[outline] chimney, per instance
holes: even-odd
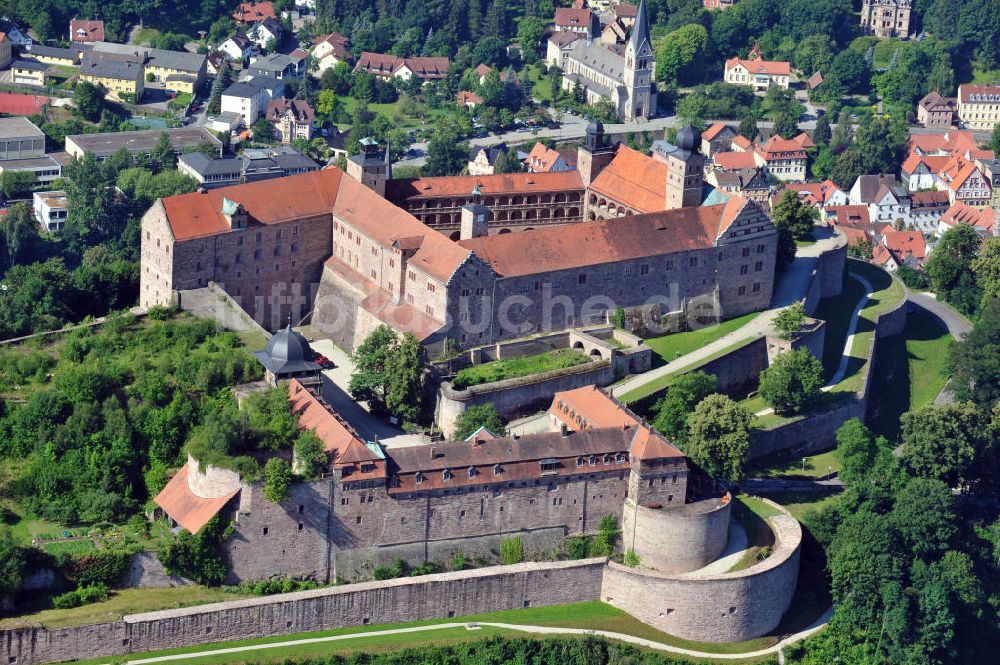
[[[437,457],[437,449],[435,446],[431,446],[430,449],[430,455],[431,459],[436,459]]]
[[[560,426],[560,432],[562,437],[564,437],[568,436],[569,432],[567,425],[565,423],[561,423]]]

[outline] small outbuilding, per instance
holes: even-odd
[[[294,378],[304,385],[320,384],[321,366],[310,360],[312,352],[306,339],[299,333],[293,330],[290,321],[285,328],[275,333],[269,340],[265,349],[253,354],[266,369],[265,379],[272,385],[288,381]]]

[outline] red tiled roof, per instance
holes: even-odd
[[[918,231],[897,231],[891,228],[883,231],[881,244],[889,250],[899,262],[904,262],[907,256],[911,256],[917,260],[923,260],[926,255],[926,244],[922,233]]]
[[[301,384],[295,378],[288,383],[288,395],[290,410],[298,419],[298,424],[301,428],[311,430],[323,441],[324,451],[329,454],[334,469],[351,468],[350,480],[366,480],[376,478],[384,478],[386,474],[384,459],[371,450],[355,431],[312,392]],[[361,463],[372,463],[372,469],[368,471],[361,471]]]
[[[968,179],[978,172],[978,168],[974,163],[961,158],[953,158],[945,167],[941,172],[941,176],[951,190],[958,191],[965,184]]]
[[[715,123],[702,133],[702,138],[709,141],[714,140],[722,131],[729,130],[734,132],[736,131],[724,123]]]
[[[852,226],[858,228],[863,228],[870,227],[871,223],[868,206],[864,205],[842,205],[838,206],[830,206],[825,209],[828,215],[832,213],[836,218],[835,223],[842,226]]]
[[[835,223],[834,222],[834,227],[845,234],[849,245],[855,245],[866,240],[870,240],[869,233],[861,229],[850,226],[845,226]]]
[[[458,92],[456,97],[459,104],[464,105],[472,104],[475,105],[483,104],[482,98],[474,92],[462,90]]]
[[[949,226],[955,226],[959,224],[969,224],[983,231],[992,232],[997,224],[997,214],[995,209],[987,208],[979,210],[961,202],[956,202],[944,212],[940,220]]]
[[[100,20],[82,20],[74,18],[70,23],[70,29],[71,41],[78,42],[84,42],[105,41],[105,33],[104,22]]]
[[[16,115],[25,116],[34,115],[40,113],[45,105],[51,102],[51,98],[44,96],[28,95],[4,92],[0,92],[0,113],[7,115]]]
[[[747,202],[739,197],[734,197],[724,205],[685,208],[556,227],[542,228],[524,232],[462,240],[458,244],[473,251],[501,276],[523,276],[552,271],[572,269],[713,246],[717,237],[725,231]]]
[[[790,63],[783,61],[769,61],[758,59],[750,60],[746,60],[738,58],[731,58],[726,60],[725,66],[726,70],[732,69],[738,65],[742,66],[752,74],[766,74],[772,76],[784,75],[785,76],[790,76]]]
[[[476,75],[480,77],[484,77],[494,70],[489,66],[481,62],[475,69]]]
[[[266,18],[278,19],[271,1],[252,2],[254,1],[239,4],[232,16],[237,22],[250,23],[255,23]]]
[[[797,192],[801,200],[809,205],[813,206],[825,204],[834,193],[843,191],[834,183],[828,179],[823,182],[805,183],[792,183],[786,184],[785,188]]]
[[[749,151],[753,145],[751,140],[743,136],[738,134],[733,140],[732,145],[739,148],[743,151]]]
[[[637,17],[638,7],[635,5],[623,3],[615,6],[615,15],[619,17],[630,17],[634,18]]]
[[[815,144],[810,136],[806,132],[802,132],[798,135],[792,138],[792,142],[796,143],[801,147],[805,149],[815,147]]]
[[[758,147],[758,152],[765,160],[794,158],[803,159],[807,157],[804,143],[800,136],[790,140],[782,138],[780,135],[775,134],[768,139],[764,144]]]
[[[926,134],[912,134],[909,143],[911,153],[918,152],[925,154],[934,153],[949,153],[954,154],[976,149],[977,145],[972,131],[964,130],[948,130],[942,133]]]
[[[173,477],[154,499],[155,503],[168,515],[182,527],[194,535],[233,498],[239,489],[220,497],[214,498],[203,498],[194,494],[188,485],[189,465],[185,464]]]
[[[753,152],[721,152],[715,154],[712,158],[716,166],[725,170],[737,170],[757,167],[756,159]]]
[[[572,390],[556,393],[548,412],[574,431],[590,429],[636,427],[638,430],[632,442],[632,454],[642,459],[672,457],[684,457],[683,453],[639,420],[620,403],[595,386],[591,385]]]
[[[929,207],[941,207],[946,208],[950,206],[950,198],[948,192],[937,190],[928,190],[924,191],[916,191],[911,194],[911,209],[916,210]]]
[[[575,171],[550,173],[518,173],[508,174],[430,177],[388,180],[386,188],[386,198],[395,202],[423,197],[468,196],[477,185],[482,195],[537,193],[555,191],[577,191],[582,192],[584,188],[579,173]]]
[[[598,175],[591,184],[589,189],[641,213],[655,212],[665,209],[666,203],[667,165],[624,145],[619,145],[616,153],[612,160]]]
[[[535,172],[548,172],[554,165],[560,156],[559,152],[546,146],[540,142],[537,142],[532,149],[525,161],[528,167]]]
[[[554,24],[558,27],[572,28],[575,27],[587,27],[588,29],[592,26],[593,14],[589,9],[581,8],[572,8],[560,7],[555,10]]]
[[[951,160],[951,155],[921,155],[912,151],[902,165],[901,170],[910,175],[913,175],[922,163],[931,174],[939,174]]]
[[[392,75],[405,66],[418,78],[435,79],[443,78],[447,72],[450,62],[447,57],[419,57],[403,58],[391,55],[368,52],[362,52],[355,67],[355,71],[365,71],[373,74],[385,76]]]
[[[960,100],[964,103],[991,103],[995,104],[1000,103],[1000,86],[994,85],[985,85],[963,84],[959,86],[958,95]],[[972,95],[984,95],[994,98],[990,100],[972,100]]]

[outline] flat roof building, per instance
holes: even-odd
[[[209,131],[202,127],[183,127],[168,129],[156,129],[122,132],[74,135],[66,137],[65,149],[71,156],[80,157],[86,154],[92,154],[102,160],[124,148],[134,156],[141,154],[149,154],[162,133],[167,133],[177,155],[200,147],[204,144],[210,144],[221,158],[222,152],[222,143]]]

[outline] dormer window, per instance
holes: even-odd
[[[584,459],[583,457],[579,457],[577,458],[576,467],[580,467],[584,466]]]
[[[444,482],[449,482],[452,478],[452,474],[450,470],[449,469],[445,469],[442,473],[442,477]]]
[[[588,465],[592,466],[596,465],[596,456],[591,455],[588,460]]]
[[[625,455],[622,453],[620,453],[616,455],[615,461],[620,464],[625,462]]]
[[[376,469],[374,463],[369,462],[361,464],[361,473],[367,473],[372,472]]]
[[[477,472],[475,468],[470,466],[468,469],[468,477],[471,479],[476,477],[477,476]]]
[[[415,483],[419,485],[423,483],[424,481],[424,477],[422,473],[418,471],[415,475]]]
[[[611,460],[611,456],[607,454],[605,454],[603,458],[603,463],[606,465],[610,464]]]
[[[501,466],[498,464],[494,464],[493,467],[493,472],[494,476],[497,476],[501,475],[502,471]]]

